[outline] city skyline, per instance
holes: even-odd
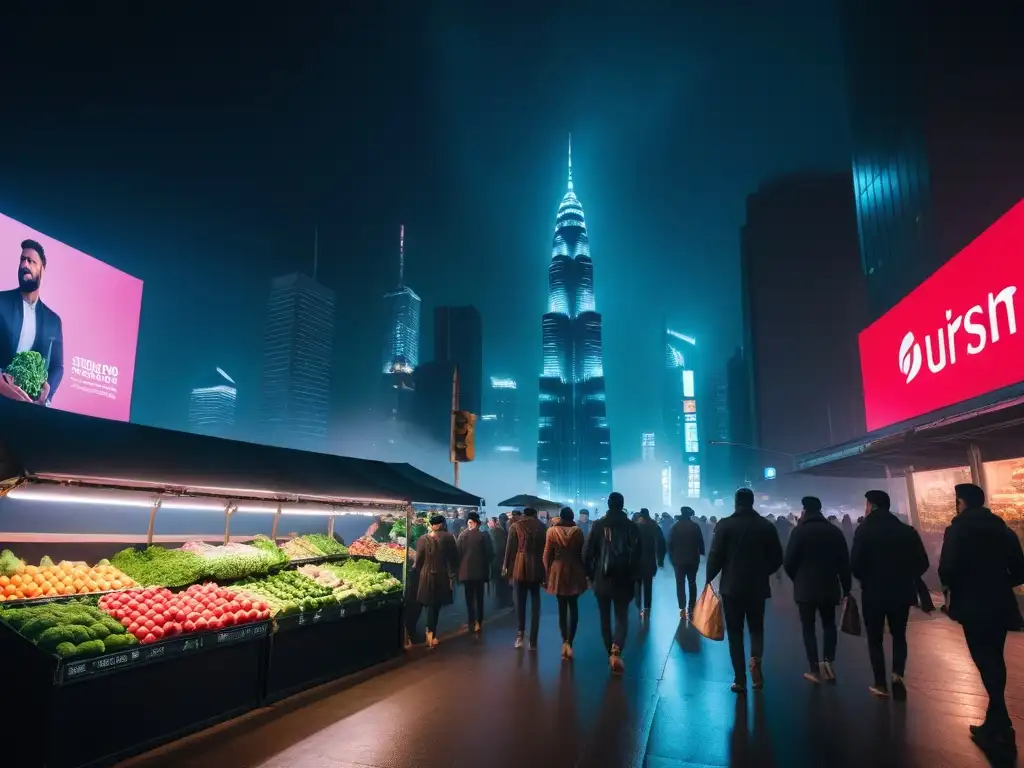
[[[583,207],[574,192],[571,134],[569,138],[567,188],[557,211],[549,270],[548,310],[542,317],[543,366],[540,381],[537,468],[538,491],[549,498],[591,507],[603,503],[612,488],[612,467],[610,433],[607,419],[602,342],[602,317],[596,310],[593,267]]]

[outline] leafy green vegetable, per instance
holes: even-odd
[[[112,559],[112,565],[133,579],[142,586],[159,586],[174,587],[187,586],[201,581],[206,574],[206,565],[200,556],[183,550],[171,550],[156,546],[152,546],[144,550],[129,548],[117,553]]]
[[[9,576],[15,575],[17,568],[24,565],[24,562],[18,558],[9,550],[3,550],[0,554],[0,575]]]
[[[15,384],[33,398],[37,398],[47,377],[48,373],[45,362],[41,354],[35,351],[26,351],[17,353],[5,370],[13,379]]]

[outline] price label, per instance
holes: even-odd
[[[155,659],[160,658],[166,655],[166,646],[161,645],[147,649],[147,660]]]
[[[319,622],[323,617],[323,609],[318,609],[312,616],[312,621],[315,623]]]
[[[76,677],[85,674],[87,670],[87,665],[84,663],[77,663],[66,666],[65,671],[65,678],[68,679]]]
[[[200,637],[185,640],[182,646],[182,652],[188,652],[201,649],[202,645],[202,638]]]
[[[306,614],[303,612],[298,615],[298,624],[300,627],[305,625],[307,623]]]
[[[339,611],[339,615],[342,619],[343,618],[347,615],[347,612],[345,607],[341,607]]]

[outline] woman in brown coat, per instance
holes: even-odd
[[[575,524],[573,511],[566,506],[548,530],[543,555],[543,562],[547,577],[547,591],[558,598],[559,624],[563,641],[562,659],[572,659],[572,646],[578,623],[578,598],[588,587],[582,555],[585,537],[581,529]]]

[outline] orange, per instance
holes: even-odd
[[[13,586],[18,587],[22,585],[23,581],[22,576],[18,574],[11,577],[10,582]]]
[[[4,587],[8,585],[10,581],[9,577],[5,575],[0,575],[0,587]]]

